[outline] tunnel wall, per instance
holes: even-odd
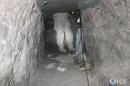
[[[126,79],[128,81],[127,84],[130,85],[129,81],[130,79],[130,66],[129,68],[130,62],[130,1],[128,0],[100,0],[100,3],[94,5],[85,9],[81,9],[82,15],[83,28],[84,28],[85,41],[87,48],[87,53],[88,57],[94,59],[96,66],[96,72],[98,80],[100,80],[99,86],[110,86],[109,83],[109,79],[113,78],[118,80],[122,79]],[[98,85],[94,85],[92,86],[96,86]],[[123,86],[125,85],[120,85]]]
[[[38,56],[42,55],[38,52],[41,52],[44,47],[44,41],[42,38],[44,28],[43,27],[42,14],[38,7],[37,8],[37,4],[35,0],[0,0],[0,86],[30,86],[30,83],[32,79],[33,81],[33,77],[32,77],[36,70],[37,64],[37,63]]]

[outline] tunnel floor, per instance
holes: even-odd
[[[73,62],[73,59],[74,55],[59,55],[55,57],[51,57],[45,58],[41,60],[40,61],[38,70],[39,69],[37,75],[35,75],[36,78],[34,79],[37,79],[33,81],[36,81],[32,83],[34,83],[33,86],[87,86],[87,84],[85,72],[81,71],[79,65],[75,65]]]

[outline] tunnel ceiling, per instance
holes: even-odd
[[[59,12],[74,11],[78,9],[86,9],[87,8],[96,6],[98,3],[99,5],[99,3],[101,0],[37,0],[38,4],[40,7],[40,8],[44,9],[44,11],[45,15],[43,16],[49,15],[47,14],[52,14],[58,12]],[[47,3],[44,7],[44,1],[45,3],[47,1]]]
[[[44,10],[45,14],[49,14],[57,12],[63,12],[72,10],[76,10],[77,8],[77,4],[79,0],[46,0],[47,2],[47,4],[44,8]],[[42,4],[42,6],[45,0],[38,0],[38,3]]]

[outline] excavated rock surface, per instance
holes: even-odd
[[[130,81],[129,83],[130,77],[130,66],[129,68],[130,62],[130,1],[128,0],[100,0],[100,3],[96,4],[93,6],[82,10],[82,18],[86,42],[88,57],[89,57],[95,61],[97,73],[97,79],[101,81],[100,86],[109,86],[109,79],[113,79],[112,78],[119,80],[122,79],[126,79],[128,85],[126,86],[130,85]],[[125,85],[120,85],[123,86]]]
[[[36,69],[38,55],[40,55],[41,54],[37,53],[41,51],[41,42],[43,41],[40,41],[43,30],[44,30],[43,25],[42,18],[42,14],[38,7],[37,8],[37,4],[35,0],[0,0],[0,86],[29,86],[29,84],[31,81],[31,76],[32,76]]]

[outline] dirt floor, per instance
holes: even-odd
[[[35,80],[36,82],[37,83],[33,82],[36,83],[32,85],[35,86],[87,86],[87,81],[86,81],[87,79],[85,73],[86,72],[81,71],[79,65],[74,65],[73,61],[73,57],[75,56],[71,55],[59,55],[55,57],[54,57],[50,55],[47,55],[50,57],[44,58],[44,59],[40,61],[38,70],[39,72],[36,76]]]

